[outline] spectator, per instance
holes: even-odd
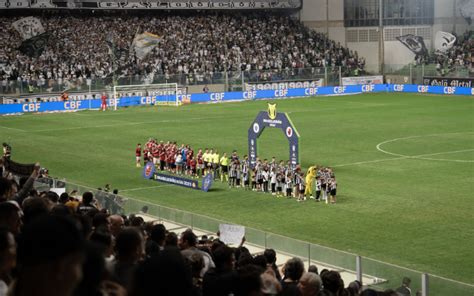
[[[262,285],[262,290],[261,290],[264,295],[276,295],[280,293],[282,289],[280,282],[276,277],[274,271],[270,268],[269,268],[261,275]]]
[[[320,290],[322,285],[321,279],[317,274],[310,272],[304,274],[303,275],[300,279],[298,285],[299,290],[302,296],[316,296]]]
[[[147,257],[149,257],[157,255],[158,253],[164,249],[164,245],[166,236],[166,229],[164,225],[162,224],[157,224],[152,226],[149,234],[147,239],[145,248]]]
[[[11,271],[16,267],[16,244],[14,236],[11,232],[4,228],[0,228],[0,295],[7,295],[8,286],[12,283]]]
[[[123,228],[125,224],[123,217],[119,215],[112,215],[109,217],[110,225],[110,230],[111,234],[115,237],[117,237],[120,232]]]
[[[404,277],[402,281],[402,285],[398,288],[397,287],[396,292],[400,294],[402,296],[411,296],[411,290],[410,286],[411,282],[411,279],[407,277]]]
[[[317,266],[315,265],[310,265],[308,268],[308,272],[313,273],[317,275],[319,275]]]
[[[284,266],[283,270],[284,276],[281,282],[282,286],[282,291],[281,295],[299,295],[298,282],[304,272],[304,265],[301,259],[297,258],[292,258],[287,261]]]
[[[238,275],[235,271],[235,258],[233,249],[225,245],[223,245],[218,247],[213,253],[215,268],[211,268],[204,276],[203,281],[203,296],[213,296],[228,295],[235,292],[236,288]]]
[[[181,250],[183,256],[190,260],[193,254],[198,253],[203,257],[204,263],[204,267],[201,273],[201,277],[211,268],[215,267],[213,260],[209,254],[196,248],[197,238],[195,234],[190,229],[183,232],[180,237],[178,244]]]
[[[170,233],[167,233],[165,241],[165,247],[168,246],[178,247],[178,238],[176,234],[177,233],[172,232],[168,232]]]
[[[134,276],[133,286],[131,295],[136,296],[158,295],[163,296],[188,296],[192,295],[192,279],[190,269],[185,263],[184,259],[177,247],[167,247],[162,251],[158,255],[148,259],[139,265]]]
[[[110,232],[110,224],[109,215],[104,213],[98,213],[93,217],[92,221],[93,227],[95,230],[101,230],[106,232]]]
[[[273,270],[278,281],[281,281],[281,276],[278,268],[276,264],[276,253],[274,249],[267,249],[264,251],[264,255],[267,261],[267,263],[272,269]]]
[[[22,222],[20,210],[16,205],[10,202],[2,202],[0,205],[0,228],[6,229],[14,235],[18,235],[21,230]]]
[[[238,283],[235,294],[237,296],[260,296],[261,294],[262,287],[261,274],[263,273],[264,269],[258,266],[254,265],[248,265],[238,270],[238,277],[237,279]]]
[[[138,264],[144,255],[144,240],[140,231],[133,227],[129,227],[122,230],[117,237],[115,246],[116,256],[112,264],[112,279],[124,287],[128,290],[131,288],[133,275]]]
[[[11,288],[11,295],[21,296],[34,295],[62,295],[66,296],[71,295],[82,277],[82,270],[84,239],[76,223],[68,217],[54,216],[41,216],[31,223],[26,225],[21,239],[18,246],[18,259],[20,268],[16,282]]]
[[[78,210],[79,213],[83,215],[87,214],[90,212],[96,212],[97,210],[96,206],[94,205],[93,204],[93,200],[94,198],[92,192],[85,192],[82,197],[82,201],[79,205]]]
[[[326,271],[328,272],[321,273],[321,277],[324,289],[334,294],[335,295],[339,295],[344,289],[344,283],[339,273],[335,271]]]

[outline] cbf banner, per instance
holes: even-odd
[[[135,52],[135,54],[138,59],[142,59],[152,51],[158,44],[161,39],[159,36],[148,32],[144,32],[146,33],[136,35],[133,41],[132,46]]]
[[[268,103],[268,111],[260,111],[248,130],[248,151],[251,169],[255,167],[257,156],[258,156],[257,143],[258,138],[266,127],[272,127],[281,129],[288,141],[289,145],[289,159],[292,166],[294,166],[299,163],[299,135],[287,113],[276,112],[276,103]]]
[[[440,53],[445,53],[453,47],[456,41],[456,37],[452,34],[447,32],[439,31],[436,33],[435,42],[435,50]]]
[[[396,38],[409,49],[414,53],[417,55],[421,55],[422,56],[427,54],[427,50],[424,41],[423,37],[410,34],[407,34]]]
[[[39,19],[35,17],[26,17],[12,23],[13,27],[18,31],[21,36],[23,40],[26,40],[41,34],[45,32],[45,31],[41,23],[40,19]]]

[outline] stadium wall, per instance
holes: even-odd
[[[296,88],[292,89],[260,90],[245,92],[203,93],[197,94],[177,95],[181,101],[188,101],[191,103],[216,103],[228,101],[246,101],[262,99],[281,99],[297,97],[309,97],[329,95],[343,95],[367,93],[422,93],[446,95],[461,95],[474,96],[474,88],[415,85],[387,84],[373,84],[369,85],[354,85],[330,87]],[[75,111],[93,109],[99,109],[101,105],[101,99],[93,99],[88,100],[53,102],[36,102],[20,104],[8,104],[0,105],[0,115],[28,113],[59,112]],[[164,96],[146,97],[136,96],[124,97],[117,99],[108,99],[108,107],[118,106],[123,107],[153,105],[158,104],[163,101],[169,101],[169,96]]]
[[[377,26],[371,27],[344,27],[344,0],[303,0],[303,7],[299,14],[300,20],[308,27],[321,33],[327,34],[329,38],[337,41],[351,49],[357,51],[359,55],[366,59],[366,69],[369,71],[377,71],[381,62],[379,56],[379,29]],[[412,34],[424,37],[428,51],[432,49],[436,33],[437,31],[455,32],[459,35],[472,28],[461,15],[459,7],[461,0],[445,1],[447,0],[434,0],[434,14],[433,25],[407,26],[384,26],[384,64],[392,65],[399,65],[399,69],[405,65],[414,61],[415,55],[396,39],[396,37],[407,34]],[[391,69],[396,69],[396,66],[392,66]]]

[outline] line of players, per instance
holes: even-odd
[[[218,179],[229,184],[229,188],[241,187],[247,190],[270,193],[275,196],[285,196],[289,198],[293,197],[300,201],[306,200],[307,197],[320,201],[336,203],[337,181],[331,168],[318,167],[316,175],[308,177],[310,170],[308,170],[306,176],[299,165],[292,166],[290,162],[278,161],[273,157],[270,161],[258,159],[252,170],[247,154],[241,159],[235,150],[229,157],[225,152],[221,157],[216,149],[199,149],[196,156],[190,145],[184,145],[178,146],[176,142],[159,142],[154,139],[150,138],[143,148],[143,163],[153,162],[158,169],[172,173],[197,178],[202,177],[209,173],[213,174],[214,180]],[[142,151],[141,145],[139,143],[136,148],[136,166],[140,167]]]

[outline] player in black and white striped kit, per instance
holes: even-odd
[[[321,193],[321,179],[318,175],[316,178],[316,189],[315,187],[316,192],[316,196],[315,201],[318,202],[320,201]]]
[[[331,204],[335,204],[336,203],[336,199],[337,183],[335,178],[332,178],[330,181],[329,185],[330,193],[330,200]]]
[[[247,154],[246,156],[245,154],[244,159],[242,165],[242,171],[243,183],[243,187],[247,190],[251,189],[250,188],[250,171],[249,167],[250,165]]]
[[[229,188],[233,188],[235,185],[237,175],[237,171],[236,164],[237,160],[235,160],[231,162],[229,173]]]

